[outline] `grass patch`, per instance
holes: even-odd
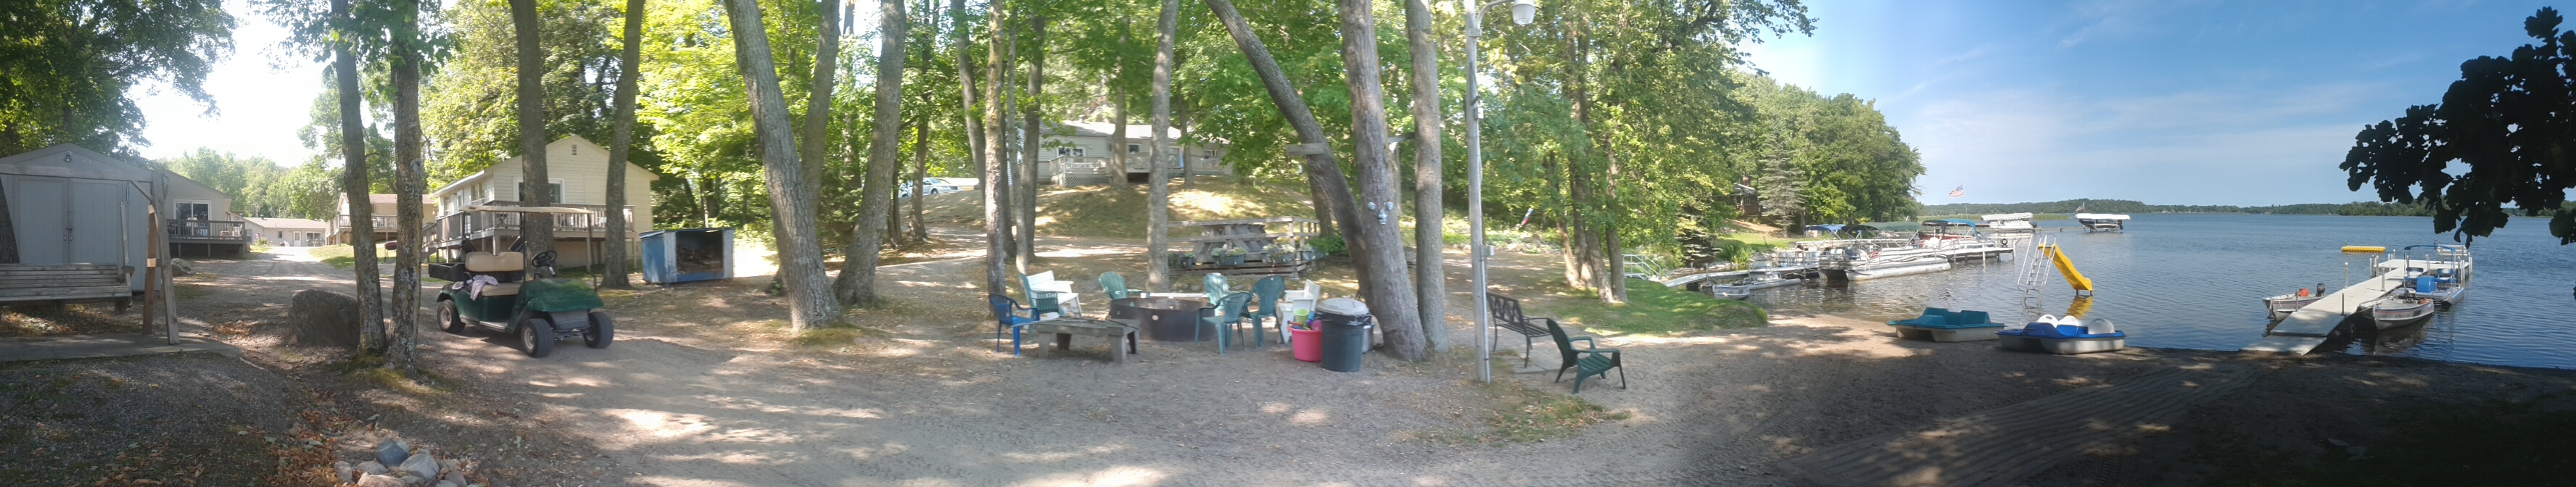
[[[327,245],[312,248],[307,251],[308,255],[328,264],[340,269],[351,269],[354,265],[354,250],[348,245]]]
[[[1747,302],[1720,299],[1704,294],[1675,290],[1650,281],[1630,278],[1628,286],[1629,303],[1622,305],[1605,305],[1594,299],[1567,299],[1550,306],[1545,311],[1564,320],[1595,330],[1634,334],[1668,334],[1721,329],[1762,327],[1767,325],[1768,312]]]
[[[2266,458],[2262,455],[2232,457],[2222,475],[2205,485],[2253,487],[2384,487],[2447,485],[2566,485],[2566,472],[2576,468],[2576,458],[2565,454],[2576,449],[2576,412],[2542,410],[2538,400],[2522,401],[2498,399],[2459,407],[2413,407],[2392,419],[2398,443],[2370,447],[2359,460],[2347,451],[2338,447],[2302,466],[2297,458]]]
[[[1499,380],[1491,384],[1472,384],[1477,396],[1486,406],[1482,429],[1471,431],[1439,431],[1416,433],[1415,439],[1446,444],[1495,443],[1507,442],[1518,443],[1539,442],[1576,436],[1584,428],[1605,422],[1626,420],[1631,416],[1626,412],[1614,412],[1579,397],[1533,388],[1517,380]]]
[[[332,370],[346,375],[352,379],[384,389],[415,396],[428,395],[442,395],[452,388],[448,385],[452,382],[425,369],[416,371],[420,376],[418,381],[406,376],[400,371],[383,367],[384,358],[380,353],[368,352],[358,354],[331,366]]]

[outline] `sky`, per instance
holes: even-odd
[[[2375,200],[2375,195],[2348,191],[2338,164],[2360,126],[2400,115],[2406,106],[2437,101],[2463,61],[2482,55],[2503,55],[2528,42],[2519,25],[2543,3],[2523,1],[2292,1],[2118,0],[2080,1],[1811,0],[1807,3],[1819,26],[1813,35],[1777,38],[1745,48],[1754,67],[1788,83],[1872,100],[1922,156],[1928,172],[1916,182],[1926,203],[2000,203],[2081,198],[2128,199],[2160,204],[2258,205]],[[237,21],[234,54],[216,64],[206,82],[217,112],[170,90],[145,85],[135,92],[147,122],[142,155],[169,158],[203,147],[295,165],[313,156],[294,136],[308,121],[324,65],[281,54],[277,45],[287,34],[241,0],[225,1]],[[1965,197],[1948,199],[1946,192],[1964,186]]]
[[[1926,204],[2031,202],[2082,198],[2138,200],[2153,204],[2261,205],[2377,200],[2374,193],[2349,191],[2339,164],[2361,126],[2400,116],[2408,105],[2435,103],[2457,75],[2459,63],[2480,56],[2502,56],[2531,41],[2520,27],[2544,2],[2504,1],[2223,1],[2171,0],[2041,1],[1830,0],[1806,2],[1819,24],[1812,36],[1793,36],[1746,47],[1754,66],[1787,83],[1872,100],[1923,158],[1927,171],[1916,183]],[[1946,197],[1963,186],[1965,197]]]

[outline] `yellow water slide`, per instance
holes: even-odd
[[[2058,245],[2040,245],[2039,248],[2052,262],[2074,289],[2079,296],[2091,296],[2094,289],[2091,281],[2076,268]]]

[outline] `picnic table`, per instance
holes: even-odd
[[[1074,335],[1095,336],[1109,339],[1108,353],[1111,362],[1124,365],[1128,355],[1138,353],[1137,342],[1138,325],[1135,320],[1123,319],[1099,320],[1069,316],[1028,324],[1030,333],[1054,333],[1054,348],[1041,343],[1040,358],[1048,358],[1053,350],[1069,349]],[[1122,351],[1118,343],[1123,338],[1126,348]]]

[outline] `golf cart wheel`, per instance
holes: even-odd
[[[542,318],[529,318],[521,323],[518,329],[520,339],[524,348],[528,355],[534,358],[543,358],[548,356],[554,351],[556,339],[552,324],[549,320]]]
[[[612,318],[604,312],[595,311],[588,314],[589,327],[584,333],[585,344],[590,348],[597,349],[603,349],[610,346],[614,338],[614,323]]]
[[[459,315],[458,308],[453,300],[441,301],[438,313],[438,318],[445,331],[451,334],[466,335],[468,328]]]

